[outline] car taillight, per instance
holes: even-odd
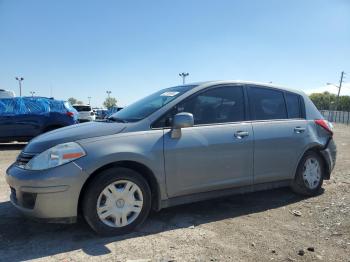
[[[75,116],[74,115],[74,113],[69,111],[65,114],[71,117]]]
[[[333,130],[332,130],[333,128],[332,124],[326,120],[322,119],[318,119],[314,121],[316,122],[315,123],[319,126],[326,130],[326,131],[330,133],[331,137],[333,134]]]

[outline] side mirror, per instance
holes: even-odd
[[[173,138],[180,138],[181,136],[181,128],[192,127],[194,124],[194,119],[192,114],[191,113],[183,112],[181,113],[179,113],[174,116],[171,134],[172,139]]]

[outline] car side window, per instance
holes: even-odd
[[[288,114],[288,118],[292,118],[290,119],[297,118],[302,118],[301,106],[300,97],[299,95],[287,92],[285,96],[286,97],[286,101]]]
[[[232,122],[243,121],[245,120],[244,99],[243,88],[239,86],[225,86],[215,88],[196,94],[175,106],[173,109],[153,125],[153,127],[170,127],[174,115],[178,113],[185,112],[192,113],[194,117],[194,125],[210,124]]]
[[[40,103],[35,100],[26,99],[22,102],[24,102],[24,104],[26,111],[27,114],[43,114],[41,113],[45,112],[45,107]]]
[[[282,119],[288,119],[287,114],[285,102],[283,92],[276,90],[267,88],[255,87],[249,87],[249,99],[251,106],[252,112],[255,120],[261,120]]]
[[[18,101],[17,99],[7,98],[6,99],[2,99],[2,101],[0,101],[0,114],[3,116],[13,116],[17,114],[18,108]]]

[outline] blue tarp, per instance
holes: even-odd
[[[65,113],[69,111],[76,112],[76,110],[67,102],[52,99],[48,98],[36,97],[18,97],[14,98],[6,98],[0,99],[0,115],[5,116],[23,115],[30,114],[48,114],[53,112],[60,113]]]

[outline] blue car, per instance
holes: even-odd
[[[78,113],[68,102],[41,97],[18,97],[16,98],[10,98],[0,99],[0,142],[22,141],[20,142],[28,141],[32,138],[40,134],[62,127],[72,125],[77,123]]]

